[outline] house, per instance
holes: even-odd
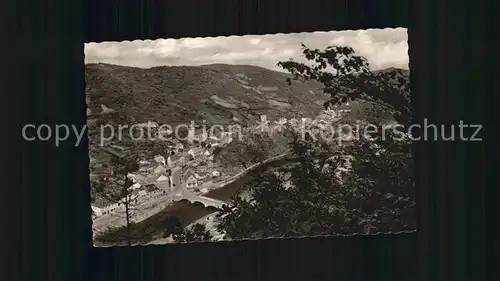
[[[192,123],[189,130],[188,129],[188,134],[187,139],[188,143],[192,143],[196,140],[195,129]]]
[[[139,168],[139,172],[144,173],[151,173],[156,167],[156,165],[148,164],[150,165],[144,165]]]
[[[147,128],[157,128],[158,126],[158,124],[156,122],[148,121],[149,122],[137,124],[138,127]]]
[[[194,175],[197,180],[201,180],[207,177],[206,176],[206,175],[198,173],[195,173]]]
[[[198,180],[194,175],[190,175],[185,182],[186,187],[189,188],[197,187],[198,185]]]
[[[187,179],[185,183],[186,187],[186,188],[190,188],[197,187],[205,182],[206,182],[206,178],[196,178],[196,176],[194,175],[190,175],[188,179]]]
[[[136,182],[137,183],[134,183],[131,187],[130,185],[129,190],[135,190],[141,188],[141,184],[140,184]]]
[[[160,155],[156,155],[154,158],[154,159],[156,162],[161,164],[165,166],[166,165],[166,161],[165,157],[164,157]]]
[[[206,183],[212,180],[212,178],[208,176],[205,176],[201,177],[199,180],[198,178],[198,183],[201,184]]]
[[[212,176],[213,178],[218,177],[222,176],[221,175],[221,173],[220,172],[215,170],[216,171],[212,171]]]
[[[186,181],[191,175],[194,176],[195,176],[196,172],[192,169],[189,167],[182,172],[182,176],[181,180]]]
[[[147,195],[147,191],[143,189],[144,190],[140,190],[138,191],[136,196],[141,197],[143,197]]]
[[[202,148],[194,147],[195,148],[191,148],[187,153],[193,158],[195,158],[203,154],[204,150]]]
[[[175,148],[176,151],[178,152],[182,152],[184,149],[184,145],[181,143],[176,143]]]
[[[185,157],[180,154],[172,154],[174,155],[170,155],[167,159],[167,163],[168,167],[173,168],[171,167],[178,166],[182,166],[186,161]]]
[[[152,184],[149,184],[144,187],[145,189],[144,191],[147,193],[151,193],[159,190],[159,189],[156,185]]]
[[[169,181],[169,176],[165,175],[161,174],[163,175],[160,175],[156,181],[158,182]]]
[[[232,142],[233,141],[232,132],[222,132],[221,141],[222,142],[227,144]]]
[[[161,126],[157,133],[158,138],[168,139],[171,140],[173,135],[173,131],[169,129],[163,129]]]
[[[101,197],[97,197],[93,203],[92,202],[91,208],[94,213],[96,217],[98,217],[112,213],[118,206],[116,203],[110,202],[110,201],[106,199]]]
[[[154,184],[158,189],[166,193],[169,193],[173,191],[173,186],[170,185],[170,178],[167,179],[169,180],[158,181],[155,183]]]
[[[208,133],[205,131],[204,131],[200,134],[196,135],[196,138],[200,144],[207,141],[208,137]]]
[[[94,201],[91,206],[91,208],[94,213],[96,217],[101,217],[100,216],[112,214],[118,211],[123,211],[126,205],[120,202],[113,202],[107,199],[100,196],[98,196]],[[135,204],[137,201],[137,195],[133,194],[135,195],[129,195],[127,201]],[[121,199],[123,200],[116,200],[125,202],[126,197]]]
[[[153,169],[152,173],[155,175],[157,175],[162,174],[167,172],[167,168],[166,167],[162,165],[158,165],[157,167]]]
[[[159,184],[165,189],[167,189],[171,187],[170,180],[168,174],[164,173],[165,174],[149,175],[136,175],[134,179],[135,183],[137,183],[144,187],[145,186],[152,184]]]

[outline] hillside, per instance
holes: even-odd
[[[227,124],[237,122],[246,123],[257,120],[262,113],[272,117],[294,117],[315,114],[322,110],[322,104],[328,97],[319,90],[321,85],[315,82],[309,82],[289,86],[286,81],[286,74],[254,66],[211,65],[195,67],[182,66],[180,67],[166,66],[144,69],[104,64],[86,64],[87,101],[90,111],[94,114],[102,111],[101,105],[116,111],[121,116],[132,122],[145,122],[152,120],[160,124],[176,125],[182,123],[186,124],[193,120],[197,122],[204,120],[213,124]]]
[[[110,156],[99,145],[99,125],[109,123],[115,126],[116,130],[118,125],[130,125],[152,121],[162,124],[167,124],[173,127],[180,124],[189,124],[192,120],[201,125],[204,119],[209,124],[228,125],[238,123],[244,126],[256,124],[262,114],[268,115],[268,120],[277,120],[282,117],[289,118],[314,117],[323,111],[323,103],[330,98],[321,91],[322,85],[314,81],[305,82],[296,82],[291,85],[287,83],[288,74],[254,66],[217,64],[201,66],[163,66],[146,69],[99,63],[85,65],[86,92],[87,96],[90,156],[93,163],[100,163]],[[167,143],[145,143],[128,140],[125,135],[124,140],[112,143],[137,151],[163,151]],[[365,112],[369,110],[365,103],[351,102],[352,117],[364,119]],[[408,71],[403,71],[403,75],[408,77]]]

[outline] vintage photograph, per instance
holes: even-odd
[[[297,237],[349,235],[369,235],[415,231],[417,227],[416,187],[414,181],[412,135],[409,129],[412,116],[411,110],[407,30],[402,28],[219,37],[167,39],[85,43],[85,70],[91,203],[94,246],[99,247]]]

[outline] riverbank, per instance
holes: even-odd
[[[135,239],[136,243],[143,244],[149,243],[165,230],[164,221],[169,217],[176,216],[184,227],[189,225],[207,216],[217,212],[217,209],[212,207],[205,207],[200,204],[194,204],[183,202],[174,202],[169,205],[158,213],[140,222],[133,225],[133,231],[132,235]],[[239,192],[249,182],[253,179],[256,173],[258,174],[270,168],[276,168],[296,161],[296,158],[285,155],[279,155],[263,162],[255,164],[234,176],[230,180],[224,181],[217,188],[206,193],[203,196],[223,201],[230,201],[233,196]],[[109,246],[116,245],[113,237],[126,237],[126,228],[115,229],[112,233],[96,237],[95,245],[99,246]]]

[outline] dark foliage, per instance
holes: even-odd
[[[233,204],[224,207],[219,216],[219,231],[224,231],[229,238],[234,239],[292,236],[306,236],[414,230],[416,226],[415,200],[411,152],[408,145],[392,140],[380,141],[376,145],[363,139],[346,148],[326,150],[315,142],[298,140],[292,144],[293,152],[298,156],[296,165],[282,168],[280,173],[268,172],[255,179],[248,187],[250,198],[234,198]],[[343,157],[352,156],[350,172],[339,174],[335,167],[345,165]]]
[[[303,55],[313,66],[291,60],[278,62],[277,65],[290,72],[294,76],[287,81],[292,84],[292,80],[314,80],[323,84],[323,92],[328,94],[332,97],[323,106],[339,105],[350,100],[362,100],[369,101],[392,113],[393,117],[398,123],[406,125],[411,123],[410,89],[408,75],[405,71],[397,69],[389,69],[382,71],[372,71],[366,58],[356,55],[352,47],[331,46],[323,50],[309,48],[302,43]]]
[[[248,198],[235,197],[232,205],[223,207],[218,216],[220,223],[217,228],[231,239],[240,239],[291,236],[306,236],[363,233],[411,231],[416,229],[415,193],[411,144],[402,132],[380,129],[371,139],[359,138],[342,147],[324,143],[306,135],[305,140],[295,136],[290,146],[293,152],[298,157],[295,165],[283,167],[279,173],[272,171],[262,174],[248,186]],[[399,124],[408,125],[411,121],[409,83],[406,74],[394,69],[376,72],[370,70],[365,58],[355,55],[353,48],[333,46],[323,51],[308,48],[302,44],[304,56],[313,66],[293,61],[278,62],[278,65],[289,71],[295,79],[316,80],[324,85],[323,91],[332,97],[324,106],[341,105],[350,100],[366,101],[376,106],[373,112],[388,111]],[[338,168],[349,167],[347,171]]]
[[[175,241],[181,243],[190,242],[194,242],[209,241],[213,238],[211,234],[207,229],[205,225],[197,223],[183,230],[182,232],[178,233],[174,233],[172,236],[174,240]]]

